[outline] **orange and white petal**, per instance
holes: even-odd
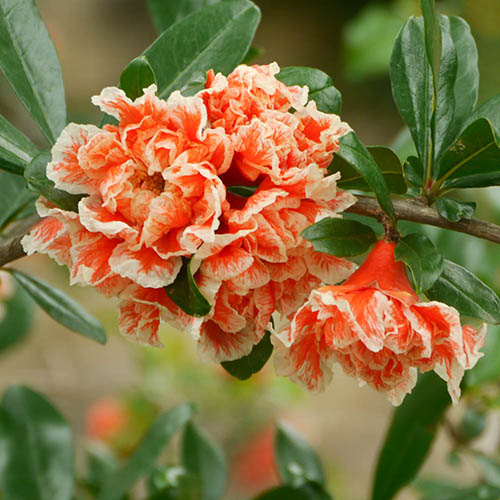
[[[101,111],[115,118],[120,121],[123,120],[129,121],[136,120],[140,121],[141,116],[140,112],[133,104],[132,100],[127,97],[124,91],[116,87],[105,87],[98,96],[93,96],[91,99],[92,104],[99,107]]]
[[[244,249],[234,246],[227,246],[218,253],[205,259],[202,264],[203,272],[208,276],[222,281],[231,279],[247,271],[254,262],[254,258]]]
[[[169,120],[174,127],[183,131],[191,141],[202,140],[202,133],[207,121],[207,115],[206,108],[202,99],[198,97],[185,97],[178,91],[174,91],[168,98],[166,105]]]
[[[47,177],[55,183],[55,187],[72,194],[90,194],[96,192],[97,187],[95,181],[90,178],[81,166],[79,162],[78,155],[80,148],[85,145],[96,135],[101,133],[101,130],[92,125],[78,125],[74,123],[70,123],[64,128],[56,142],[52,148],[52,159],[47,165]]]
[[[162,346],[158,337],[158,330],[160,322],[160,310],[154,305],[137,302],[131,299],[125,299],[120,302],[119,307],[119,325],[121,334],[129,340],[145,345],[160,347]]]
[[[357,269],[357,265],[351,261],[321,252],[314,251],[311,247],[304,255],[305,261],[309,272],[318,278],[324,283],[333,285],[346,279]]]
[[[252,216],[262,212],[265,208],[273,205],[280,198],[284,198],[288,196],[287,192],[279,188],[269,189],[258,191],[248,198],[243,209],[233,211],[228,220],[233,223],[240,224],[248,222]]]
[[[483,323],[479,331],[470,325],[465,325],[463,328],[463,334],[464,350],[466,354],[466,363],[464,367],[466,369],[470,369],[474,367],[477,362],[484,354],[479,351],[484,345],[487,328],[486,323]]]
[[[175,279],[182,265],[182,259],[179,257],[174,257],[166,260],[162,258],[152,249],[144,247],[138,250],[131,250],[126,243],[121,243],[115,247],[109,259],[109,264],[113,272],[125,278],[127,278],[144,287],[151,288],[161,288],[172,283]]]
[[[254,258],[253,262],[246,270],[235,276],[228,281],[229,286],[234,289],[236,293],[243,294],[252,289],[263,287],[269,283],[270,279],[270,275],[266,265],[259,258]]]

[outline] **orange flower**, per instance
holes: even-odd
[[[403,263],[394,261],[394,243],[378,242],[364,263],[343,285],[324,287],[313,291],[307,303],[300,308],[287,329],[273,337],[276,346],[275,361],[278,373],[284,375],[314,391],[323,389],[332,378],[332,366],[336,361],[349,374],[385,393],[393,405],[399,405],[416,384],[417,372],[433,370],[448,383],[448,389],[453,401],[457,401],[460,395],[460,384],[465,369],[472,368],[481,355],[477,350],[483,345],[486,325],[479,332],[470,326],[461,327],[459,314],[455,309],[439,302],[421,303],[410,285]]]

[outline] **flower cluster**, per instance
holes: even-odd
[[[343,285],[323,287],[313,291],[307,303],[301,307],[288,328],[275,336],[273,340],[276,346],[275,363],[279,374],[288,376],[311,390],[320,390],[331,380],[333,363],[339,363],[345,372],[358,378],[361,384],[368,384],[385,393],[393,405],[398,405],[416,384],[418,372],[433,370],[448,383],[448,389],[453,401],[457,401],[460,395],[460,385],[465,369],[472,368],[481,355],[477,350],[483,345],[486,325],[479,332],[471,326],[461,326],[459,314],[454,308],[438,302],[420,303],[410,284],[403,264],[394,260],[394,243],[379,241],[361,267]]]
[[[356,266],[345,260],[312,251],[312,246],[299,235],[302,230],[323,217],[335,216],[355,201],[352,195],[336,190],[337,175],[328,175],[327,168],[339,146],[339,138],[351,129],[335,115],[321,113],[308,98],[308,87],[287,86],[277,79],[278,65],[240,66],[227,77],[209,71],[205,88],[195,96],[186,97],[175,91],[166,101],[157,97],[155,85],[145,89],[144,95],[132,102],[119,88],[106,88],[91,101],[117,120],[118,126],[68,125],[54,145],[46,173],[58,189],[82,196],[76,212],[64,211],[41,197],[37,208],[44,219],[22,242],[27,253],[43,252],[70,268],[72,284],[89,284],[105,295],[119,297],[120,329],[127,337],[153,345],[160,344],[157,333],[160,320],[168,321],[191,333],[204,351],[217,361],[236,359],[250,352],[252,346],[262,338],[275,311],[290,319],[312,290],[323,282],[332,284],[348,278]],[[212,307],[208,316],[199,319],[185,314],[169,297],[164,288],[175,280],[186,257],[199,266],[194,279]]]

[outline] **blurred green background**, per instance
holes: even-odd
[[[0,360],[0,379],[2,388],[11,383],[24,383],[48,395],[72,423],[80,445],[86,446],[92,439],[105,441],[121,454],[127,454],[159,409],[169,408],[182,401],[194,401],[199,407],[198,421],[224,446],[233,469],[228,500],[245,499],[276,482],[271,447],[271,424],[278,419],[289,423],[305,434],[323,458],[332,492],[341,500],[358,500],[367,496],[378,449],[393,411],[385,397],[368,388],[358,388],[358,383],[337,371],[334,381],[325,394],[310,396],[285,379],[276,378],[271,365],[247,383],[233,380],[219,367],[199,359],[193,342],[184,334],[163,328],[163,351],[131,345],[118,335],[115,305],[88,289],[68,288],[66,271],[39,255],[16,264],[67,291],[103,321],[111,337],[105,348],[64,330],[38,311],[36,325],[29,338],[4,354]],[[391,97],[388,67],[392,44],[407,16],[419,14],[417,0],[370,1],[356,0],[257,0],[264,16],[254,43],[263,50],[256,63],[278,62],[280,66],[303,65],[320,68],[332,76],[344,99],[342,118],[350,123],[366,144],[391,144],[403,125]],[[96,124],[100,113],[90,104],[90,97],[118,81],[121,70],[156,38],[144,0],[35,0],[58,49],[64,74],[70,121]],[[437,3],[443,13],[461,15],[470,23],[478,44],[481,75],[480,102],[500,91],[500,0],[448,0]],[[495,247],[471,238],[432,229],[428,232],[451,259],[466,265],[498,290],[500,283],[500,256]],[[0,112],[42,146],[43,141],[5,81],[0,78]],[[424,471],[473,480],[476,472],[467,463],[447,468],[448,437],[442,432]],[[500,223],[500,198],[498,188],[468,194],[468,198],[479,198],[478,215]],[[490,452],[498,448],[500,420],[495,412],[491,413],[487,430],[477,445]],[[465,405],[452,410],[451,418],[459,418]],[[416,498],[411,492],[404,492],[400,500]]]

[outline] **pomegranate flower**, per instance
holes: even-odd
[[[399,405],[416,384],[418,372],[433,370],[448,383],[448,390],[453,401],[457,402],[460,395],[460,383],[466,369],[472,368],[482,354],[478,352],[484,342],[486,324],[478,332],[471,326],[461,326],[459,314],[454,308],[438,302],[420,303],[409,281],[403,263],[394,261],[394,244],[380,241],[375,247],[361,267],[342,285],[324,287],[313,291],[307,303],[300,308],[288,328],[274,336],[273,341],[276,347],[275,362],[279,374],[289,377],[313,391],[323,389],[332,377],[332,367],[335,362],[339,363],[345,372],[358,378],[361,384],[368,384],[385,394],[394,405]]]

